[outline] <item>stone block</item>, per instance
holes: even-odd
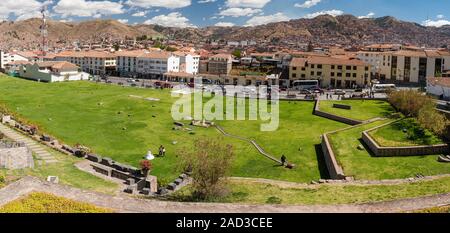
[[[183,173],[184,174],[182,174],[178,177],[183,180],[186,180],[188,177],[188,175]]]
[[[102,160],[100,156],[93,154],[88,154],[86,158],[87,159],[93,162],[98,163]]]
[[[167,189],[170,190],[174,191],[176,189],[177,185],[174,183],[170,183],[169,185],[168,183]]]
[[[179,179],[175,179],[174,183],[177,185],[179,185],[184,181],[182,179],[178,178]]]
[[[107,166],[111,166],[115,163],[111,158],[106,157],[102,158],[102,159],[100,163],[103,165]]]

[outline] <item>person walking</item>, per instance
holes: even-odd
[[[282,166],[285,166],[286,162],[286,158],[287,159],[285,155],[283,154],[281,157],[280,162],[281,160]]]

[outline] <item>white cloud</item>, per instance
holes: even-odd
[[[184,17],[181,13],[177,12],[173,12],[171,13],[166,15],[162,15],[156,16],[144,22],[144,24],[155,24],[167,27],[178,27],[182,28],[191,27],[196,27],[196,26],[190,23],[188,18]]]
[[[445,16],[441,14],[440,14],[436,16],[438,20],[439,19],[443,19]]]
[[[126,24],[130,21],[127,19],[118,19],[119,22],[125,24]]]
[[[125,12],[121,3],[109,1],[98,1],[76,0],[60,0],[53,8],[54,12],[61,15],[63,17],[73,16],[86,17],[93,17],[98,18],[104,15],[108,15],[121,14]]]
[[[314,18],[321,15],[330,15],[334,17],[337,16],[344,14],[344,12],[340,10],[338,10],[332,9],[334,10],[329,10],[317,12],[305,15],[304,18]]]
[[[134,17],[145,17],[147,13],[146,11],[139,11],[141,12],[136,12],[131,15]]]
[[[215,26],[222,27],[231,27],[235,26],[235,24],[230,22],[219,22],[215,24]]]
[[[145,8],[158,7],[173,9],[186,7],[191,5],[191,0],[128,0],[125,4],[132,6]]]
[[[208,3],[212,3],[218,1],[216,0],[199,0],[198,2],[199,4]]]
[[[272,15],[262,16],[255,16],[247,21],[245,26],[253,26],[262,25],[270,23],[278,22],[282,21],[286,21],[290,20],[290,18],[280,12]]]
[[[241,7],[258,8],[263,8],[266,4],[270,2],[272,0],[227,0],[225,5],[231,8],[236,7]]]
[[[297,3],[293,6],[300,8],[310,8],[320,3],[322,1],[320,0],[309,0],[305,1],[303,4]]]
[[[32,17],[36,17],[41,16],[39,12],[43,5],[47,5],[51,3],[51,1],[42,2],[34,0],[2,0],[0,4],[0,19],[8,19],[10,15],[17,17],[17,20],[22,20],[27,19]]]
[[[372,18],[376,15],[375,14],[374,12],[371,12],[366,15],[364,16],[360,16],[357,18],[361,19],[368,18]]]
[[[422,22],[422,25],[426,26],[435,27],[441,27],[446,25],[450,25],[450,21],[449,20],[439,19],[437,20],[427,20]]]
[[[230,8],[220,12],[219,15],[224,16],[238,17],[245,16],[251,16],[257,13],[260,13],[261,11],[260,9],[244,8]]]

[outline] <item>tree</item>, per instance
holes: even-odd
[[[235,50],[234,50],[232,54],[234,57],[241,58],[242,54],[241,50],[237,49]]]
[[[180,152],[179,165],[182,169],[189,172],[193,180],[192,187],[193,191],[192,194],[195,199],[202,200],[220,196],[226,193],[226,180],[224,179],[229,173],[234,155],[233,147],[230,145],[223,144],[223,140],[204,139],[200,139],[194,142],[194,151],[184,150]]]
[[[413,90],[402,90],[400,91],[393,91],[388,94],[388,100],[397,110],[401,112],[407,116],[413,117],[417,117],[419,113],[420,109],[421,109],[425,106],[434,104],[433,100],[431,97],[424,95],[420,92]]]
[[[113,45],[114,50],[117,51],[121,48],[120,47],[118,43],[117,43]]]
[[[434,104],[427,104],[426,106],[422,107],[419,111],[418,117],[418,121],[422,127],[427,129],[433,132],[438,135],[442,135],[445,131],[447,127],[450,123],[443,114],[440,114],[440,113],[436,111],[435,106]]]

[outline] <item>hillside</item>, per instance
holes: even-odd
[[[450,25],[439,28],[431,27],[425,27],[416,23],[402,21],[389,16],[371,19],[360,19],[351,15],[344,15],[335,17],[328,15],[323,15],[312,19],[298,19],[253,27],[216,27],[194,28],[172,28],[153,25],[127,25],[114,20],[95,20],[76,23],[69,23],[54,21],[49,21],[49,37],[50,45],[61,44],[69,44],[78,40],[86,42],[108,39],[123,39],[146,35],[150,37],[163,35],[168,38],[193,41],[208,40],[252,40],[259,41],[263,40],[275,42],[298,43],[304,43],[312,41],[318,44],[332,44],[337,43],[347,45],[352,44],[388,42],[393,43],[407,43],[432,46],[436,47],[450,44]],[[30,48],[37,47],[40,40],[39,33],[40,19],[29,19],[24,21],[0,23],[0,48],[17,47],[15,48],[25,47]]]

